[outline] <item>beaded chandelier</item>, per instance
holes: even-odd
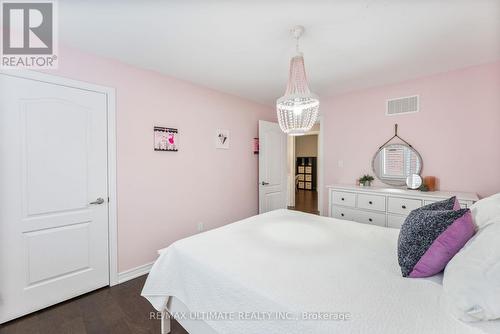
[[[303,134],[311,129],[315,123],[319,112],[319,102],[318,97],[309,90],[305,69],[303,54],[299,50],[298,41],[305,29],[301,26],[292,28],[291,32],[296,40],[296,47],[297,55],[291,58],[290,65],[289,78],[286,90],[285,95],[278,99],[276,104],[278,120],[282,131],[290,135],[299,135]]]

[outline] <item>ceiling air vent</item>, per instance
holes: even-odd
[[[415,113],[419,111],[419,95],[414,95],[416,96],[412,96],[392,99],[388,99],[386,105],[386,115],[390,116],[395,115],[406,114],[411,113]]]

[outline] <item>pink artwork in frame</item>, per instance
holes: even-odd
[[[178,130],[173,128],[159,127],[154,126],[154,150],[157,151],[174,151],[174,152],[178,151]]]

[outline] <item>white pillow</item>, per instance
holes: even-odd
[[[500,218],[500,193],[485,198],[480,200],[473,204],[470,208],[474,222],[478,228],[482,228],[489,224],[491,220],[496,218]]]
[[[491,320],[500,318],[500,218],[489,221],[488,225],[479,230],[469,242],[447,265],[444,272],[443,283],[444,294],[450,311],[458,318],[465,321]]]

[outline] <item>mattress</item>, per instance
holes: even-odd
[[[176,297],[188,311],[189,321],[199,321],[217,333],[259,334],[264,333],[302,334],[307,333],[416,333],[499,333],[500,326],[498,322],[471,325],[457,320],[447,313],[443,303],[442,287],[439,276],[428,279],[402,278],[397,261],[397,240],[399,230],[390,229],[285,210],[278,210],[250,218],[181,240],[162,250],[147,279],[142,293],[159,312],[165,308],[170,297]]]

